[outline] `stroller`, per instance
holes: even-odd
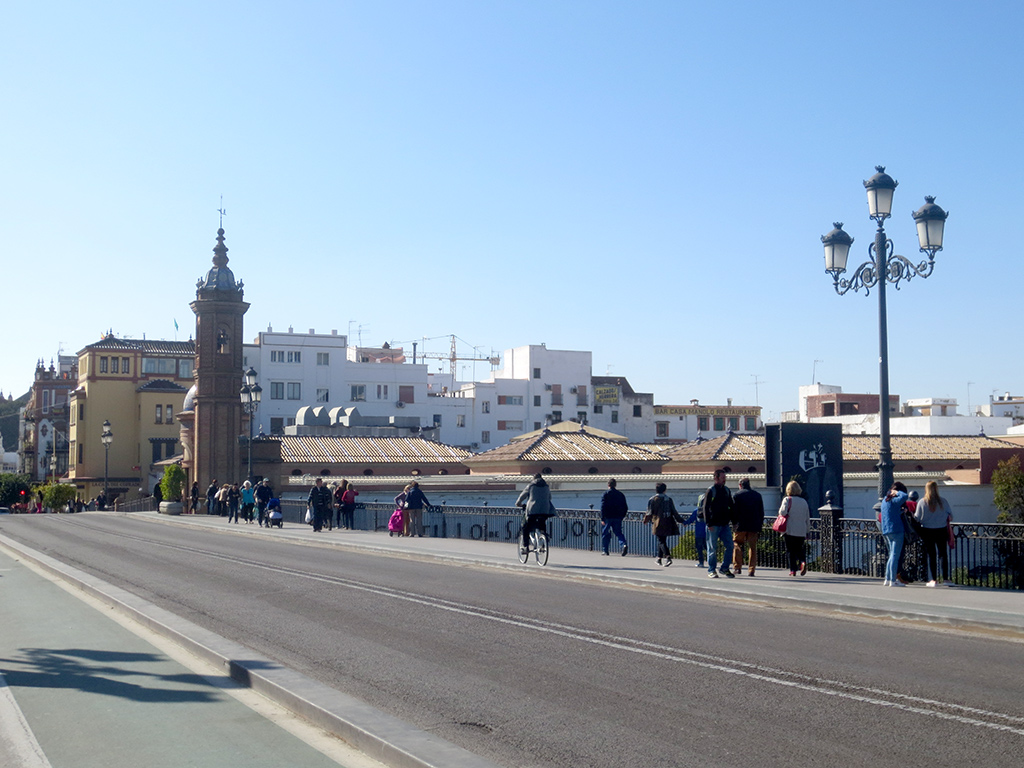
[[[281,510],[280,500],[276,498],[272,498],[268,503],[266,511],[266,527],[270,528],[275,526],[279,528],[283,529],[283,514]]]

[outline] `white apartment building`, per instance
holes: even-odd
[[[425,363],[410,364],[401,348],[348,347],[347,337],[334,331],[329,334],[276,332],[269,328],[243,349],[243,366],[255,368],[263,396],[254,421],[254,431],[282,435],[286,427],[294,425],[297,411],[303,406],[324,407],[326,413],[337,408],[357,407],[360,416],[396,418],[406,425],[413,418],[420,427],[439,427],[436,440],[480,452],[506,444],[514,437],[556,422],[573,420],[626,437],[631,442],[653,442],[660,429],[675,439],[695,439],[701,417],[695,412],[687,436],[676,425],[667,431],[655,411],[653,394],[635,392],[625,377],[593,376],[591,351],[549,350],[543,343],[505,350],[500,365],[481,381],[456,382],[449,372],[430,373]],[[749,423],[745,420],[704,431],[705,438],[728,431],[748,431]]]

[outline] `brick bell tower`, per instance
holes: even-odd
[[[196,357],[194,371],[195,389],[192,475],[188,481],[198,481],[201,497],[214,478],[219,484],[239,482],[245,477],[238,437],[243,433],[242,411],[239,393],[243,383],[242,348],[243,316],[249,307],[243,300],[243,282],[236,282],[229,267],[223,228],[219,228],[214,249],[213,266],[197,283],[196,300],[189,305],[196,316]]]

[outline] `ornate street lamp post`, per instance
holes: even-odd
[[[886,283],[892,283],[898,291],[900,282],[918,277],[925,279],[933,272],[935,254],[942,249],[944,225],[948,213],[934,203],[934,196],[925,196],[926,204],[912,214],[918,229],[920,251],[929,257],[916,265],[903,256],[894,254],[893,242],[886,237],[884,222],[891,214],[893,195],[898,183],[887,174],[883,166],[876,166],[877,173],[863,184],[867,191],[870,218],[878,222],[875,237],[869,248],[869,260],[857,267],[849,279],[839,277],[846,272],[846,263],[853,238],[842,229],[842,223],[836,222],[833,230],[821,238],[825,253],[825,270],[832,275],[836,292],[840,295],[862,289],[867,296],[872,288],[877,288],[879,312],[879,393],[880,439],[878,471],[878,492],[881,500],[893,484],[893,466],[890,442],[889,385],[887,332]]]
[[[249,415],[248,460],[247,478],[251,484],[253,480],[252,461],[253,417],[258,409],[261,399],[262,388],[256,383],[257,373],[251,366],[244,374],[244,384],[239,392],[243,411]]]
[[[105,463],[104,486],[104,509],[109,501],[109,490],[108,486],[109,474],[109,451],[113,438],[111,427],[109,420],[105,420],[102,425],[101,440],[105,449]]]

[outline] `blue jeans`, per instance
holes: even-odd
[[[896,581],[898,570],[899,557],[903,547],[905,533],[901,532],[897,533],[887,533],[883,534],[889,549],[889,553],[886,565],[885,574],[885,580],[891,583]]]
[[[627,543],[622,530],[622,519],[608,519],[603,521],[601,540],[602,550],[604,554],[608,554],[613,533],[617,538],[621,547],[625,547]]]
[[[717,551],[718,541],[722,542],[724,549],[722,564],[722,571],[728,571],[732,563],[733,545],[731,526],[727,525],[716,526],[707,525],[707,556],[709,572],[715,572],[717,563]]]

